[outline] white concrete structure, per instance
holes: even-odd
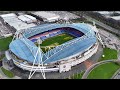
[[[32,21],[32,20],[28,18],[23,15],[21,15],[17,17],[24,22],[29,23],[33,22]]]
[[[23,16],[19,16],[19,18],[16,14],[12,13],[10,14],[8,14],[0,15],[4,20],[5,23],[7,23],[12,27],[13,27],[18,31],[24,29],[25,29],[36,26],[34,23],[32,23],[28,24],[24,22],[25,20],[29,20],[27,19]],[[24,18],[23,19],[23,17],[24,17]],[[23,20],[23,21],[22,21],[22,20]]]
[[[112,19],[116,20],[120,20],[120,16],[115,16],[111,17]]]
[[[0,36],[4,37],[8,37],[13,35],[11,31],[12,30],[9,30],[6,26],[5,27],[1,21],[0,22]]]
[[[13,17],[17,16],[13,13],[9,13],[11,14],[6,14],[0,15],[0,16],[4,18],[9,17]]]
[[[105,15],[109,15],[111,13],[108,11],[98,11],[98,13]]]
[[[29,24],[33,22],[37,22],[37,19],[35,17],[28,15],[21,15],[17,17],[24,22]]]
[[[65,11],[50,11],[48,12],[53,13],[60,16],[60,19],[67,19],[68,20],[73,19],[80,18],[80,16],[78,16],[72,13]]]
[[[32,22],[37,22],[37,19],[34,17],[30,15],[23,15],[26,17],[32,20]]]
[[[53,13],[42,11],[36,11],[38,12],[34,12],[33,14],[38,16],[42,18],[43,18],[44,22],[45,21],[51,22],[59,19],[59,15],[57,15]]]
[[[112,17],[110,15],[114,13],[111,11],[95,11],[98,13],[106,17],[107,18]]]
[[[120,11],[116,11],[114,12],[120,14]]]
[[[7,60],[11,60],[12,59],[10,54],[9,51],[5,51],[5,55],[7,59]]]

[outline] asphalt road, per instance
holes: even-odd
[[[120,35],[120,30],[118,29],[112,28],[112,27],[101,22],[95,19],[90,17],[91,16],[84,15],[84,19],[85,18],[90,21],[92,22],[95,21],[97,25],[98,25],[110,31]]]

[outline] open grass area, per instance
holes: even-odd
[[[13,37],[6,37],[8,38],[4,38],[0,39],[0,51],[3,51],[8,49],[9,47],[10,42],[11,42]]]
[[[53,48],[66,42],[75,38],[75,37],[70,35],[66,33],[64,33],[50,38],[49,38],[42,42],[41,46],[41,49],[44,51],[42,52],[47,52],[49,49],[50,48],[46,48],[46,51],[45,48],[42,48],[42,45],[43,46],[53,46],[51,49],[53,49]]]
[[[91,71],[87,78],[90,79],[110,79],[113,75],[120,67],[120,65],[112,62],[108,62],[110,63],[101,64],[103,65],[98,66]]]
[[[14,77],[14,74],[10,71],[6,70],[5,68],[1,67],[2,72],[7,76],[10,78]]]
[[[85,71],[81,72],[72,76],[72,77],[69,78],[71,79],[81,79],[83,75],[85,72],[83,72]]]
[[[99,61],[107,60],[116,59],[117,59],[117,54],[118,54],[117,50],[112,49],[108,48],[104,48],[103,51],[103,53],[104,57],[101,56],[101,57]]]

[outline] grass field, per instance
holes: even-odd
[[[70,35],[66,33],[61,34],[50,38],[49,38],[42,42],[41,47],[43,51],[43,52],[47,52],[49,49],[47,47],[45,51],[45,48],[42,48],[42,46],[54,46],[50,49],[53,49],[53,48],[66,42],[75,38],[75,37]]]
[[[110,63],[106,63],[99,66],[92,70],[88,76],[88,79],[110,79],[113,75],[120,67],[120,65],[116,64],[112,62],[108,62]]]
[[[8,49],[9,47],[10,42],[11,42],[13,37],[8,37],[6,38],[0,39],[0,51],[3,51]]]
[[[101,57],[99,61],[107,60],[116,59],[117,59],[117,54],[118,54],[117,50],[112,49],[108,48],[104,48],[103,51],[103,55],[106,57]]]
[[[83,75],[85,72],[83,72],[85,71],[81,72],[72,76],[70,79],[81,79]]]
[[[6,70],[5,68],[1,67],[2,72],[7,76],[10,78],[14,77],[14,74],[10,71]]]

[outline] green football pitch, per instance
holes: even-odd
[[[53,48],[66,42],[75,38],[75,37],[66,33],[62,33],[64,34],[60,34],[56,36],[49,38],[42,42],[41,46],[40,44],[42,50],[44,51],[42,52],[47,52],[48,50],[53,49]],[[38,46],[36,42],[35,44]],[[49,47],[51,48],[48,48]]]

